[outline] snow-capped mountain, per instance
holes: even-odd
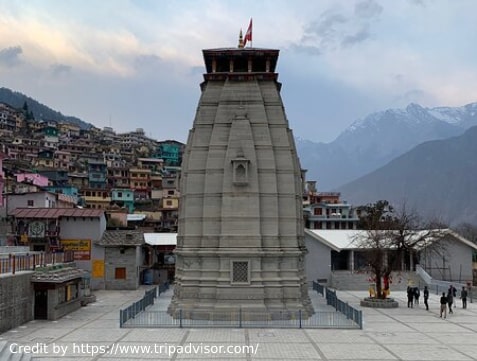
[[[347,201],[355,205],[373,203],[381,199],[386,199],[398,209],[405,205],[406,209],[415,211],[424,218],[430,220],[437,220],[451,226],[456,226],[467,223],[475,226],[477,221],[477,193],[475,189],[477,178],[477,126],[470,128],[461,135],[440,140],[429,141],[421,144],[376,170],[337,189]]]
[[[324,191],[334,189],[366,174],[382,166],[421,143],[432,140],[444,139],[459,135],[472,126],[477,125],[477,102],[460,107],[447,107],[425,108],[417,104],[411,104],[404,109],[390,109],[371,114],[364,118],[356,121],[344,131],[331,143],[315,143],[297,139],[297,146],[302,168],[308,169],[307,180],[318,180],[318,189]]]

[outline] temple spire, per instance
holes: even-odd
[[[244,43],[243,38],[242,29],[240,29],[239,38],[238,48],[244,48]]]

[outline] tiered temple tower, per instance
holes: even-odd
[[[280,94],[281,84],[277,81],[278,75],[275,71],[280,50],[253,48],[245,48],[240,47],[203,50],[206,71],[201,88],[202,93],[183,157],[180,185],[181,194],[176,255],[176,275],[173,298],[168,311],[175,316],[182,309],[183,317],[191,311],[226,311],[234,309],[268,311],[302,311],[304,316],[314,313],[309,297],[304,268],[305,253],[302,202],[303,181],[293,136],[288,124]]]

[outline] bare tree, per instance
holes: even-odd
[[[425,248],[444,236],[443,225],[438,222],[423,222],[416,212],[407,210],[405,204],[398,212],[385,200],[381,200],[360,208],[360,228],[366,232],[358,234],[354,242],[358,248],[364,249],[364,255],[370,269],[374,276],[377,298],[386,298],[392,270],[401,270],[405,268],[406,260],[415,257],[418,251]]]
[[[473,224],[467,223],[461,223],[455,227],[456,232],[460,234],[467,239],[473,242],[473,243],[477,243],[477,226]]]

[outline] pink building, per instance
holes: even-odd
[[[48,178],[39,174],[33,173],[23,173],[19,174],[15,174],[16,180],[19,183],[28,183],[41,187],[46,187],[49,185],[48,180]]]
[[[0,207],[3,207],[4,205],[3,196],[5,177],[5,175],[3,171],[3,159],[6,157],[5,154],[0,152]]]

